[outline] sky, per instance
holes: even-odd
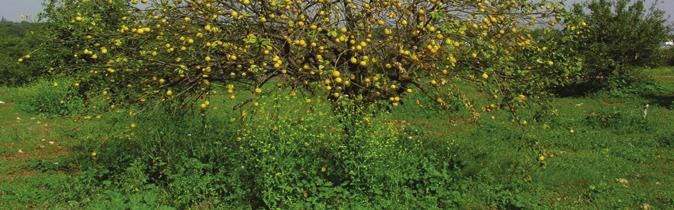
[[[21,16],[27,15],[33,17],[42,10],[42,2],[45,0],[0,0],[0,16],[12,21],[22,21]],[[674,0],[646,0],[649,4],[655,1],[659,1],[660,2],[658,6],[661,9],[666,11],[670,16],[674,16]],[[582,2],[588,0],[566,0],[570,3],[575,2]],[[670,17],[670,22],[674,22],[674,17]]]

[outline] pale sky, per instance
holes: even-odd
[[[20,17],[24,15],[33,16],[33,17],[42,10],[42,2],[45,0],[0,0],[0,17],[4,17],[9,20],[16,21],[21,21]],[[666,11],[670,16],[674,16],[674,0],[645,0],[649,4],[655,1],[659,1],[661,3],[657,6],[661,9]],[[574,2],[582,2],[588,0],[566,0],[570,4]],[[670,18],[670,22],[674,20],[674,18]]]

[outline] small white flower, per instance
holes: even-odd
[[[6,104],[4,101],[0,101],[0,106],[2,104]]]

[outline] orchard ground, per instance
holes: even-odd
[[[656,84],[633,93],[600,93],[589,96],[556,98],[552,102],[559,116],[548,121],[520,126],[510,121],[507,113],[485,114],[475,123],[466,112],[450,112],[440,115],[428,113],[428,109],[419,108],[412,102],[392,110],[392,121],[413,131],[409,138],[419,139],[431,148],[438,142],[450,142],[448,150],[462,177],[455,180],[457,186],[455,208],[484,209],[499,207],[503,199],[524,206],[533,203],[556,209],[616,209],[620,208],[665,209],[674,206],[674,118],[674,68],[644,69],[643,74],[653,77]],[[161,205],[170,203],[161,189],[146,189],[134,194],[115,193],[117,189],[99,187],[90,194],[81,194],[91,187],[76,177],[82,173],[68,151],[79,144],[78,136],[105,136],[105,129],[93,129],[107,126],[105,118],[112,113],[74,114],[59,117],[26,111],[23,103],[38,90],[33,86],[20,88],[0,88],[0,117],[0,205],[4,209],[100,208],[120,203],[154,200]],[[190,208],[203,208],[200,203]],[[143,124],[133,125],[146,130]],[[118,122],[127,125],[132,122]]]

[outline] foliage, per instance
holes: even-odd
[[[107,121],[105,125],[118,121],[107,128],[96,127],[91,130],[107,129],[106,138],[99,136],[82,136],[84,143],[77,149],[78,159],[84,170],[103,171],[102,180],[115,180],[118,173],[122,174],[135,164],[143,163],[139,176],[150,183],[165,186],[173,206],[185,207],[200,205],[224,206],[237,205],[250,206],[254,208],[323,208],[331,206],[354,207],[394,207],[401,202],[408,206],[446,206],[441,197],[449,195],[443,190],[450,185],[449,171],[441,160],[445,147],[431,149],[418,140],[405,137],[402,126],[393,124],[382,118],[366,118],[355,124],[348,124],[355,133],[347,137],[338,126],[339,118],[332,115],[328,104],[303,106],[294,99],[280,99],[268,100],[268,105],[243,119],[232,119],[235,115],[210,115],[202,117],[190,114],[172,117],[162,108],[132,116],[133,127],[127,122],[128,113],[123,112]],[[390,197],[395,197],[398,202],[391,203]],[[118,156],[123,151],[126,155]]]
[[[661,53],[662,55],[662,61],[664,66],[674,66],[674,47],[668,47],[670,48],[663,49]]]
[[[643,0],[632,1],[628,0],[595,0],[582,4],[575,4],[574,13],[586,20],[582,24],[587,26],[583,35],[578,38],[578,51],[585,60],[584,82],[590,83],[594,88],[619,88],[633,82],[633,75],[635,68],[654,65],[657,63],[661,44],[667,37],[670,31],[666,24],[665,12],[659,9],[655,4],[648,8]]]
[[[97,1],[51,0],[45,12],[57,49],[68,49],[66,64],[58,72],[77,77],[82,89],[109,95],[111,101],[123,104],[163,100],[201,100],[204,108],[208,107],[208,98],[217,91],[226,91],[233,100],[236,91],[251,91],[253,99],[273,91],[262,87],[269,81],[299,90],[307,90],[334,101],[351,101],[363,106],[383,100],[397,106],[409,92],[418,91],[444,106],[448,98],[461,97],[464,103],[470,104],[455,86],[461,82],[468,82],[479,88],[500,107],[514,109],[528,98],[534,101],[545,95],[548,87],[569,82],[573,77],[575,60],[562,58],[555,52],[560,45],[532,37],[532,28],[557,24],[563,12],[561,3],[546,0],[533,3],[527,0],[501,1],[451,1],[441,0],[419,1],[325,1],[321,0],[291,1],[210,0],[202,1],[127,1],[123,0]]]
[[[159,106],[141,106],[101,113],[101,117],[86,118],[74,116],[46,118],[25,112],[19,108],[28,100],[15,98],[30,96],[35,87],[0,88],[0,97],[9,103],[0,108],[0,135],[0,144],[7,145],[0,154],[0,206],[12,209],[30,208],[83,209],[92,208],[235,209],[261,207],[296,208],[477,209],[603,209],[644,208],[665,209],[674,204],[672,188],[671,163],[673,155],[671,122],[674,118],[671,109],[638,96],[620,97],[600,95],[572,98],[555,98],[552,104],[559,109],[555,120],[532,122],[525,126],[514,126],[503,110],[488,113],[495,118],[484,117],[474,123],[468,110],[438,113],[415,103],[404,103],[389,114],[371,110],[360,111],[363,115],[342,116],[333,114],[331,105],[315,96],[288,93],[293,90],[281,89],[277,95],[264,95],[242,116],[241,109],[233,110],[237,103],[219,95],[207,110],[192,106],[186,113],[166,102]],[[646,70],[669,94],[672,90],[671,69]],[[57,158],[43,157],[50,148],[67,141],[73,142],[62,146],[70,151]],[[41,137],[60,142],[43,150],[38,147]],[[19,147],[32,158],[11,160]],[[339,131],[348,125],[354,126],[352,138]],[[44,124],[63,126],[50,132],[44,129]],[[651,103],[647,118],[642,116],[645,103]],[[346,118],[356,124],[338,123]]]
[[[75,92],[72,81],[65,79],[54,78],[53,80],[41,79],[24,88],[17,92],[11,93],[19,104],[19,107],[25,112],[50,116],[64,116],[80,114],[100,112],[109,108],[107,102],[103,99],[96,96],[80,95]]]
[[[25,54],[38,48],[43,39],[43,25],[39,23],[35,23],[23,22],[19,23],[9,22],[2,20],[0,23],[0,50],[0,86],[13,86],[22,85],[35,80],[39,76],[46,72],[48,58],[51,57],[47,54],[41,54],[33,55]],[[32,60],[27,64],[19,64],[24,60]]]

